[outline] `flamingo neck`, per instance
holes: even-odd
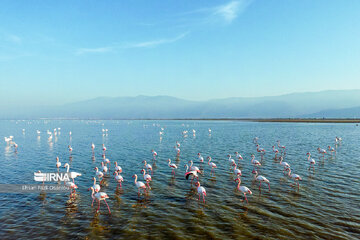
[[[135,175],[135,180],[134,181],[136,185],[137,182],[137,175]]]
[[[96,185],[96,178],[94,178],[94,185]]]
[[[69,172],[69,165],[67,165],[67,172]]]

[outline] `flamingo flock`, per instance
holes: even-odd
[[[103,200],[107,207],[109,214],[111,214],[110,208],[107,202],[110,198],[106,193],[101,191],[104,180],[112,172],[111,167],[111,161],[106,157],[107,151],[105,144],[101,144],[102,156],[101,166],[94,168],[94,175],[91,179],[93,184],[88,189],[91,193],[92,202],[91,207],[96,199],[98,208],[97,206],[96,212],[100,212],[100,204]],[[190,159],[184,166],[185,168],[184,178],[190,181],[191,188],[195,187],[195,192],[197,193],[199,202],[206,203],[207,192],[200,180],[204,174],[202,166],[204,162],[204,158],[199,151],[197,154],[197,161],[200,167],[194,165],[194,161]],[[153,180],[154,172],[153,166],[156,162],[159,154],[152,148],[150,157],[153,165],[144,160],[139,168],[143,181],[139,181],[137,173],[133,173],[134,183],[139,198],[142,194],[147,195],[152,190],[151,185]],[[277,140],[275,144],[271,146],[275,162],[279,164],[284,176],[294,182],[289,185],[300,190],[300,185],[299,181],[302,181],[302,177],[294,172],[291,168],[289,163],[285,161],[286,155],[286,147],[280,144],[280,140]],[[248,187],[241,185],[243,174],[239,167],[249,162],[245,161],[242,155],[236,150],[233,160],[232,155],[228,154],[227,159],[229,167],[229,173],[232,174],[237,190],[243,194],[243,201],[248,202],[248,195],[254,194]],[[259,137],[254,137],[253,142],[256,146],[253,150],[259,153],[261,160],[256,160],[255,154],[251,154],[249,158],[250,163],[254,167],[250,174],[254,175],[252,179],[254,184],[258,184],[260,194],[262,184],[266,184],[270,193],[270,180],[261,173],[266,150],[260,146],[260,141]],[[69,199],[75,199],[78,186],[75,182],[75,178],[82,176],[81,173],[70,171],[70,164],[66,162],[63,166],[71,179],[70,181],[65,181],[64,185],[70,189]],[[124,179],[122,175],[123,170],[118,161],[114,161],[113,173],[117,188],[122,189],[124,183]],[[326,150],[319,147],[316,149],[324,161],[326,153],[332,157],[336,155],[336,149],[342,142],[342,138],[335,137],[335,147],[328,146]],[[218,165],[213,161],[212,156],[206,156],[207,164],[210,170],[210,175],[214,175]],[[171,158],[167,158],[167,165],[171,171],[171,175],[175,178],[179,165],[172,162]],[[308,170],[315,170],[316,161],[311,157],[311,153],[307,151]],[[47,129],[48,140],[52,141],[53,136],[58,136],[60,133],[60,128],[55,128],[52,132]],[[17,144],[13,141],[14,136],[5,137],[5,141],[8,146],[12,146],[17,149]],[[181,145],[177,140],[174,147],[176,155],[176,158],[179,162],[180,153],[183,153],[180,149]],[[58,156],[56,158],[55,166],[59,173],[62,164]],[[90,147],[94,160],[95,148],[95,144],[91,142]],[[102,129],[103,136],[108,136],[108,129]],[[74,150],[69,143],[68,148],[70,156]],[[183,137],[187,137],[188,131],[186,130],[181,132]],[[160,133],[160,139],[165,132],[162,127]],[[36,134],[40,137],[41,132],[37,129]],[[223,165],[227,165],[225,156],[223,160]],[[192,129],[194,138],[197,130]],[[208,129],[209,136],[212,134],[212,130]],[[72,132],[70,130],[69,135],[71,141]],[[276,147],[280,148],[280,152]],[[23,130],[24,135],[26,130]]]

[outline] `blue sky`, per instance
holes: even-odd
[[[293,92],[316,91],[331,89],[360,89],[360,1],[294,0],[184,1],[13,1],[2,0],[0,7],[0,105],[32,104],[59,104],[105,96],[167,95],[194,100],[233,97],[252,97],[284,94]]]

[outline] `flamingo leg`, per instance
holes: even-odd
[[[111,212],[106,200],[105,198],[104,200],[106,204],[110,214],[111,214]]]
[[[260,180],[259,189],[261,193],[261,182]]]
[[[205,197],[203,193],[203,202],[205,205]]]
[[[247,203],[248,203],[247,196],[246,198],[246,193],[244,193],[244,196]]]
[[[100,208],[100,200],[98,200],[98,207],[97,212],[99,212]]]
[[[269,192],[270,190],[270,185],[271,184],[267,183],[269,188]]]
[[[199,198],[198,201],[200,201],[200,194],[198,194]]]
[[[92,207],[93,205],[93,203],[95,199],[94,197],[91,205]]]

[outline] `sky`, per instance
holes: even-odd
[[[192,100],[205,100],[218,98],[271,96],[297,92],[319,91],[333,89],[360,89],[360,1],[342,0],[261,0],[207,1],[203,0],[143,1],[66,1],[2,0],[0,6],[0,106],[64,104],[104,96],[115,97],[145,95],[167,95]]]

